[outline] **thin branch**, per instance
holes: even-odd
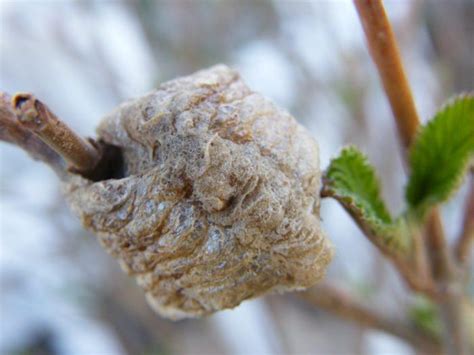
[[[85,172],[92,171],[97,165],[101,157],[101,152],[92,143],[81,138],[70,128],[50,111],[48,107],[29,93],[21,93],[15,95],[12,99],[12,105],[20,123],[27,129],[31,131],[55,151],[75,170],[81,172]]]
[[[343,198],[334,194],[332,190],[328,188],[325,179],[323,179],[323,186],[321,190],[321,198],[329,197],[333,198],[339,202],[366,237],[374,246],[394,264],[400,275],[412,290],[428,295],[433,299],[438,298],[438,293],[436,287],[428,271],[429,269],[422,263],[427,261],[422,257],[424,253],[420,252],[421,247],[417,244],[420,240],[417,235],[414,239],[413,243],[384,238],[385,236],[376,233],[361,213],[360,210]]]
[[[403,66],[394,34],[381,1],[377,0],[354,0],[366,37],[370,53],[376,65],[393,113],[403,148],[403,157],[407,160],[408,149],[415,136],[419,124],[419,120],[413,98]],[[427,264],[425,240],[416,234],[414,260],[417,270],[421,270],[424,275],[430,277],[430,273],[425,271],[431,269]],[[428,243],[439,245],[444,243],[444,234],[437,234],[427,239],[434,239],[434,241],[426,241]],[[440,223],[434,214],[433,221],[428,222],[439,227]],[[437,232],[443,232],[439,229],[433,229]]]
[[[419,120],[414,103],[413,97],[405,74],[394,35],[384,10],[381,0],[354,0],[355,5],[362,23],[372,57],[376,65],[393,112],[404,149],[404,157],[407,158],[407,152],[415,136],[419,124]],[[459,296],[456,291],[458,282],[450,254],[447,248],[439,212],[436,208],[430,215],[427,221],[426,238],[427,249],[429,253],[432,271],[440,286],[440,290],[444,292],[444,300],[439,302],[440,308],[445,320],[446,328],[445,340],[451,352],[461,354],[466,353],[466,338],[460,311]]]
[[[342,318],[353,321],[361,325],[371,328],[380,330],[398,337],[406,341],[421,351],[431,354],[441,353],[441,345],[439,339],[418,329],[414,325],[407,321],[398,321],[382,313],[375,312],[372,307],[368,307],[356,300],[348,293],[329,284],[321,284],[308,291],[298,294],[300,298],[312,305],[330,312],[337,315]]]
[[[432,269],[435,279],[443,282],[451,278],[454,272],[454,266],[450,256],[448,246],[444,237],[444,229],[441,220],[438,208],[435,208],[429,213],[426,225],[426,247],[431,260]]]
[[[406,151],[411,144],[419,126],[419,120],[409,85],[400,56],[398,47],[391,26],[384,9],[382,2],[379,0],[354,0],[355,5],[362,23],[371,55],[376,65],[386,93],[389,100],[392,111],[395,118],[400,138]]]
[[[450,354],[464,355],[469,353],[468,347],[469,347],[466,323],[464,318],[463,305],[463,292],[462,283],[453,260],[452,256],[445,240],[439,210],[436,208],[430,212],[426,226],[426,245],[431,261],[431,268],[435,279],[438,283],[438,288],[440,295],[439,299],[431,298],[438,303],[439,309],[445,328],[443,334],[444,343],[446,352]]]
[[[412,224],[410,233],[413,240],[413,248],[411,260],[410,260],[413,265],[413,272],[421,279],[426,283],[430,285],[430,289],[433,290],[433,296],[430,297],[433,299],[439,296],[436,283],[433,276],[433,272],[431,264],[431,256],[428,255],[427,247],[425,241],[425,236],[423,226],[417,226],[416,224]],[[425,294],[429,294],[425,292]]]
[[[472,253],[472,246],[474,239],[474,173],[471,173],[470,180],[470,190],[466,202],[464,213],[463,228],[461,233],[457,241],[455,248],[455,252],[457,259],[461,265],[468,266],[470,254]]]
[[[22,126],[18,121],[16,114],[11,106],[11,98],[7,93],[0,92],[0,140],[13,144],[21,148],[29,154],[33,159],[42,161],[54,169],[59,176],[64,176],[65,172],[65,166],[61,157],[45,143],[29,130]]]
[[[444,325],[443,337],[446,351],[448,354],[463,355],[472,354],[473,349],[470,344],[469,328],[467,324],[467,318],[469,315],[465,313],[464,305],[465,296],[462,294],[463,290],[459,283],[452,283],[447,285],[445,300],[439,304],[439,309]]]
[[[400,242],[396,244],[392,240],[388,240],[382,235],[376,234],[371,226],[364,217],[359,208],[345,198],[340,196],[331,189],[327,180],[323,177],[322,181],[323,183],[320,193],[321,198],[332,198],[339,202],[340,204],[346,211],[364,234],[367,239],[383,254],[388,258],[395,259],[401,255],[406,254],[411,247],[410,245],[403,245],[404,243]]]
[[[390,104],[398,129],[399,135],[404,147],[404,157],[407,158],[407,151],[416,134],[419,124],[419,120],[411,91],[403,66],[394,34],[381,1],[377,0],[354,0],[366,36],[369,49],[377,68]],[[451,273],[451,266],[439,212],[436,208],[427,221],[427,236],[426,241],[432,264],[436,275],[447,275]],[[422,261],[425,248],[420,245],[417,265]]]

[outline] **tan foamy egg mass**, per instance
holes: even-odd
[[[322,278],[332,255],[332,246],[320,229],[319,208],[319,193],[321,177],[317,145],[302,126],[289,114],[259,94],[251,91],[234,70],[220,65],[164,83],[156,90],[140,98],[125,102],[103,119],[98,129],[99,139],[122,149],[124,168],[123,177],[94,182],[75,175],[65,185],[65,192],[70,203],[85,227],[94,232],[103,246],[142,287],[151,306],[161,315],[175,319],[205,315],[223,309],[235,307],[244,300],[275,291],[286,291],[307,288]]]

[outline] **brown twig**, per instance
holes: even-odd
[[[391,107],[393,114],[396,118],[396,122],[400,138],[406,151],[410,145],[418,129],[419,121],[414,102],[406,75],[401,60],[398,47],[390,24],[387,18],[382,2],[379,0],[354,0],[355,5],[362,23],[371,55],[376,65]]]
[[[337,200],[350,216],[357,225],[364,235],[380,252],[391,261],[399,272],[401,276],[412,290],[428,295],[433,299],[438,297],[436,286],[428,273],[428,269],[425,265],[426,259],[422,258],[423,254],[418,250],[422,247],[418,244],[420,238],[414,238],[413,243],[384,238],[386,236],[377,234],[363,216],[358,208],[344,199],[334,194],[332,190],[328,188],[323,177],[323,186],[321,190],[321,197],[331,197]]]
[[[428,216],[426,227],[426,247],[431,260],[432,270],[435,279],[441,281],[450,279],[454,272],[453,268],[454,268],[446,241],[444,237],[444,229],[441,220],[438,208],[433,208]]]
[[[405,160],[407,157],[407,151],[415,137],[419,121],[411,91],[405,74],[394,35],[380,0],[354,0],[355,5],[362,23],[371,55],[376,65],[397,124],[399,135],[403,144]],[[460,305],[458,292],[453,292],[457,287],[456,273],[454,269],[450,254],[446,244],[439,212],[436,208],[430,215],[427,221],[426,235],[425,239],[430,258],[431,267],[438,282],[439,288],[444,294],[440,306],[447,328],[445,339],[452,351],[462,355],[466,351],[465,332],[460,315]],[[426,248],[421,248],[422,252]]]
[[[416,134],[420,122],[406,75],[403,67],[395,37],[381,1],[377,0],[354,0],[360,18],[362,23],[371,55],[376,65],[391,107],[398,129],[399,134],[404,150],[404,157],[407,158],[407,152]],[[434,270],[435,276],[442,274],[446,275],[451,273],[451,266],[439,212],[436,208],[428,217],[426,243]],[[425,275],[429,275],[426,270],[424,240],[417,240],[418,246],[417,250],[416,263]]]
[[[354,0],[355,5],[362,23],[370,52],[375,63],[387,94],[398,129],[399,135],[404,147],[404,157],[407,158],[407,151],[416,134],[419,124],[419,120],[410,88],[403,67],[396,41],[381,0]],[[434,265],[436,275],[449,274],[451,266],[443,231],[439,212],[435,209],[428,218],[427,235],[426,241],[432,265]],[[425,249],[423,245],[418,248],[417,264],[420,264],[419,260],[423,260]],[[426,268],[421,264],[422,269]]]
[[[323,176],[323,185],[319,195],[323,198],[330,197],[338,201],[350,216],[371,243],[383,254],[390,259],[396,259],[399,255],[407,253],[412,247],[408,244],[404,246],[402,242],[394,245],[393,241],[385,240],[384,236],[378,235],[373,231],[371,226],[363,215],[358,207],[346,199],[336,194],[329,186],[327,179]]]
[[[43,161],[55,170],[58,175],[63,176],[65,173],[65,167],[62,159],[58,154],[29,130],[24,127],[18,122],[16,114],[11,106],[11,98],[7,93],[0,92],[0,140],[13,144],[21,148],[29,154],[33,159]]]
[[[398,321],[384,314],[375,312],[372,307],[368,307],[353,299],[350,294],[329,284],[323,284],[315,287],[308,291],[298,294],[300,298],[312,305],[321,308],[339,316],[342,318],[350,320],[367,327],[380,330],[398,337],[408,342],[418,349],[425,353],[433,354],[441,352],[441,345],[439,339],[417,328],[408,321]]]
[[[49,109],[49,108],[31,94],[27,93],[18,93],[12,99],[12,105],[20,123],[27,129],[31,131],[63,158],[73,169],[79,172],[86,172],[91,171],[95,168],[101,157],[99,150],[90,142],[84,140],[77,135],[63,122],[56,117]]]
[[[455,251],[456,257],[460,264],[464,266],[468,266],[469,262],[469,257],[472,252],[472,246],[474,239],[474,171],[470,177],[470,188],[466,202],[464,213],[463,227],[460,235],[458,239],[455,247]]]
[[[398,129],[399,136],[401,140],[405,159],[407,158],[407,151],[416,134],[417,129],[419,125],[419,119],[409,85],[399,53],[399,50],[390,23],[385,12],[382,2],[379,0],[354,0],[366,37],[370,53],[376,65],[391,107]],[[429,277],[430,273],[427,271],[431,268],[427,265],[425,242],[419,235],[416,235],[415,246],[414,265],[424,275]],[[439,240],[444,240],[444,236],[442,235],[436,235],[434,243],[437,245]],[[432,220],[434,225],[440,225],[437,220]]]

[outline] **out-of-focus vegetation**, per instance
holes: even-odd
[[[124,99],[144,93],[163,81],[221,62],[237,67],[250,86],[285,107],[305,125],[319,142],[323,169],[343,144],[354,144],[367,154],[383,180],[382,194],[393,212],[401,212],[405,180],[390,111],[363,41],[363,35],[352,4],[348,1],[286,1],[136,0],[132,1],[97,2],[5,1],[0,4],[0,87],[7,92],[32,91],[82,135],[92,135],[99,118]],[[273,296],[245,303],[234,311],[221,313],[208,318],[174,323],[161,319],[148,308],[140,290],[121,273],[114,261],[103,252],[96,240],[82,230],[63,203],[55,176],[46,168],[32,162],[20,151],[2,144],[0,148],[0,353],[86,354],[173,354],[206,353],[242,354],[279,353],[412,353],[412,349],[394,338],[344,322],[297,300],[293,295]],[[445,99],[455,92],[473,90],[473,59],[474,7],[471,1],[394,1],[386,2],[401,48],[420,114],[425,121]],[[364,300],[396,318],[401,309],[412,309],[413,320],[434,333],[439,327],[428,306],[410,298],[391,268],[364,239],[346,214],[333,202],[324,202],[322,208],[323,226],[335,245],[337,254],[327,278],[351,290],[367,289]],[[461,204],[467,189],[463,188],[443,210],[448,237],[456,235],[461,227]]]

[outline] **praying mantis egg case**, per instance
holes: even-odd
[[[331,244],[320,229],[319,208],[319,193],[321,177],[317,144],[292,116],[246,86],[237,73],[224,65],[217,66],[164,83],[157,89],[140,98],[125,102],[103,119],[98,129],[99,139],[122,150],[124,168],[123,177],[94,182],[73,174],[63,188],[68,200],[85,227],[94,232],[105,249],[118,260],[125,271],[136,278],[151,306],[163,316],[175,319],[205,315],[223,309],[235,307],[244,300],[272,291],[279,292],[307,288],[321,279],[333,254]]]

